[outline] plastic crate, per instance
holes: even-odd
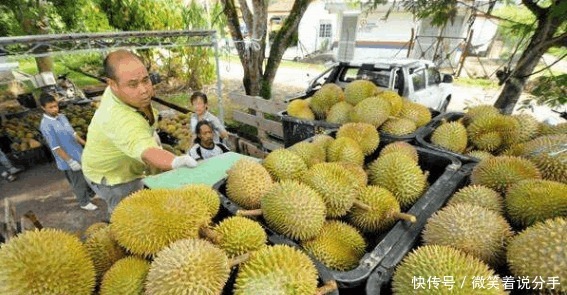
[[[54,161],[52,154],[46,146],[42,145],[43,146],[24,151],[12,152],[9,156],[12,162],[16,166],[23,166],[29,168],[36,165]]]
[[[450,122],[455,121],[463,117],[465,113],[457,112],[448,112],[450,113],[445,113],[438,116],[424,127],[420,129],[416,137],[417,144],[420,146],[445,153],[457,158],[463,163],[469,163],[473,162],[476,163],[480,162],[480,159],[462,154],[450,151],[441,147],[431,143],[431,137],[436,128],[440,126],[443,122],[443,120]]]
[[[416,202],[407,212],[416,216],[418,221],[414,225],[404,221],[398,221],[393,228],[386,232],[379,235],[364,235],[368,245],[366,254],[361,259],[357,267],[349,271],[336,271],[323,266],[330,272],[341,288],[352,288],[363,284],[370,274],[373,269],[391,252],[398,242],[411,232],[421,231],[421,227],[417,227],[426,220],[433,213],[426,209],[432,206],[432,203],[444,202],[456,189],[457,184],[452,181],[453,176],[461,166],[461,162],[456,158],[440,152],[419,147],[416,147],[419,155],[419,164],[422,169],[429,171],[428,182],[431,184],[429,188]],[[222,195],[221,205],[228,214],[235,215],[237,211],[241,208],[226,197],[226,178],[214,186]],[[374,156],[367,157],[366,162],[372,161],[385,144],[381,144]],[[257,220],[265,226],[265,222],[261,216]],[[282,239],[290,240],[290,243],[297,243],[288,238],[281,236]]]
[[[400,224],[396,225],[393,230],[399,231],[402,233],[397,244],[383,257],[377,267],[373,270],[366,283],[365,293],[369,295],[391,294],[391,279],[396,267],[410,251],[419,245],[421,232],[427,222],[427,218],[418,218],[417,222],[408,230],[403,229]],[[436,197],[432,198],[430,202],[423,207],[423,216],[430,216],[442,207],[447,202],[454,192],[468,184],[469,180],[469,176],[476,163],[464,164],[444,185],[438,187],[437,190],[450,190],[451,194],[441,193]]]
[[[21,94],[17,96],[17,100],[21,106],[31,109],[37,108],[37,103],[32,93],[24,93],[26,94]]]

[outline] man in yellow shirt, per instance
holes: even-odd
[[[143,188],[142,180],[150,166],[163,170],[176,169],[182,167],[195,167],[198,163],[188,155],[178,157],[160,147],[154,136],[157,119],[157,111],[151,107],[151,99],[154,93],[152,84],[146,68],[139,57],[126,50],[119,50],[109,54],[104,61],[104,68],[108,85],[102,97],[100,105],[93,117],[88,129],[88,137],[82,157],[83,172],[87,181],[98,195],[107,202],[109,214],[121,200],[132,193]]]

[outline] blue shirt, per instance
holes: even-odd
[[[76,133],[65,115],[61,114],[54,118],[44,113],[40,126],[40,130],[56,161],[57,167],[60,170],[70,170],[69,165],[61,158],[58,155],[54,149],[61,148],[73,159],[80,163],[83,150],[81,145],[76,140],[74,134]]]

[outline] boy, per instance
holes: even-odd
[[[230,151],[224,144],[214,142],[213,137],[213,127],[211,123],[207,121],[203,120],[197,123],[196,127],[197,133],[197,137],[195,140],[195,145],[189,150],[188,154],[196,160],[204,160],[221,154]]]
[[[81,209],[92,211],[99,207],[90,202],[91,191],[83,175],[80,162],[83,149],[81,145],[85,144],[84,140],[78,136],[69,122],[66,116],[58,113],[59,109],[58,103],[52,95],[44,93],[40,97],[40,102],[41,108],[45,111],[40,126],[40,130],[48,145],[56,161],[57,168],[65,173],[67,179],[72,187]]]
[[[199,121],[205,120],[210,122],[214,132],[213,136],[213,140],[215,143],[219,143],[221,138],[224,139],[228,137],[228,133],[218,118],[208,111],[208,100],[206,94],[197,91],[192,94],[190,98],[190,102],[193,108],[194,112],[191,116],[190,120],[190,124],[192,136],[192,140],[196,140],[196,136],[198,129],[196,128]]]

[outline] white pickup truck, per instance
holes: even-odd
[[[312,81],[306,90],[302,97],[309,97],[325,83],[335,83],[343,88],[350,82],[359,79],[366,79],[371,81],[380,87],[391,89],[414,102],[419,103],[440,112],[445,112],[452,96],[452,76],[448,74],[441,74],[434,64],[430,61],[425,60],[407,59],[377,59],[370,61],[356,61],[335,63],[314,79]]]

